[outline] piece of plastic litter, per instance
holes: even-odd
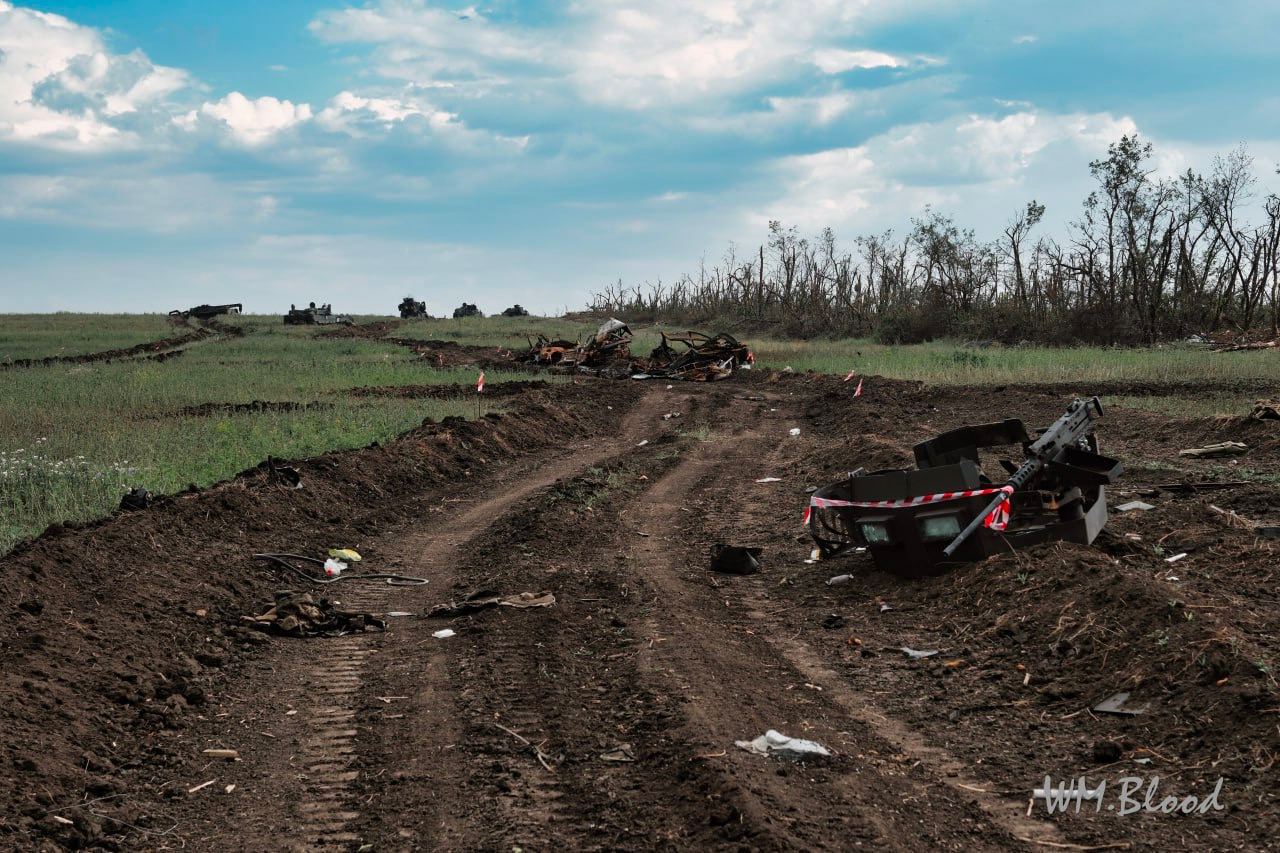
[[[353,549],[341,548],[343,549],[330,549],[328,553],[329,557],[339,560],[350,562],[360,562],[362,559],[361,555]]]
[[[768,730],[765,734],[749,741],[734,741],[737,747],[757,755],[775,755],[788,758],[799,759],[814,756],[830,756],[831,752],[825,747],[814,741],[789,737],[775,730]]]
[[[920,659],[934,656],[940,653],[936,650],[918,650],[908,647],[900,647],[900,651],[904,652],[907,656],[913,659]]]
[[[755,480],[755,483],[769,483],[780,482],[782,478],[772,477],[766,477]]]
[[[451,629],[443,629],[433,633],[433,638],[444,639],[456,636],[456,632]]]
[[[1188,556],[1187,552],[1181,552],[1170,557],[1166,558],[1165,562],[1169,563],[1173,563],[1178,561]]]
[[[825,585],[831,586],[835,586],[849,583],[854,577],[850,574],[842,574],[829,578]]]
[[[801,435],[801,431],[799,427],[794,427],[789,430],[789,435],[794,437]]]
[[[337,578],[347,567],[346,563],[331,557],[324,562],[324,571],[326,575],[331,578]]]
[[[1147,511],[1156,508],[1152,505],[1142,501],[1134,500],[1118,506],[1115,508],[1121,512],[1127,512],[1135,510]]]

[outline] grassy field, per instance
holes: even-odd
[[[469,402],[353,397],[344,392],[363,386],[470,383],[476,379],[474,370],[436,370],[419,361],[404,347],[357,339],[327,339],[311,327],[285,327],[269,317],[237,319],[247,332],[243,337],[199,342],[178,358],[162,362],[136,360],[0,370],[0,554],[55,521],[96,519],[115,507],[126,488],[140,485],[155,493],[171,493],[193,483],[203,486],[224,479],[273,455],[288,458],[365,445],[392,437],[430,418],[474,413]],[[245,403],[256,402],[318,404],[304,410],[190,415],[182,410],[205,403]],[[85,318],[80,323],[96,327],[75,340],[105,341],[104,348],[113,348],[146,326],[129,317],[121,330],[112,330],[114,318]],[[46,356],[58,344],[45,335],[45,318],[32,318],[31,331],[10,331],[32,357]],[[500,382],[510,376],[490,371],[488,382]],[[160,324],[156,337],[172,334],[167,324]]]
[[[243,316],[227,320],[245,330],[245,336],[204,340],[191,344],[180,357],[160,362],[139,359],[7,369],[0,366],[0,554],[55,521],[94,519],[113,509],[126,489],[137,485],[159,494],[216,482],[274,455],[286,459],[381,442],[430,418],[473,413],[470,402],[352,396],[348,391],[364,386],[473,383],[474,369],[435,370],[407,348],[378,340],[326,337],[322,328],[283,326],[276,316]],[[1280,352],[1216,354],[1188,349],[1129,350],[1012,348],[972,349],[945,343],[893,348],[862,341],[776,341],[743,335],[756,351],[759,367],[844,374],[850,371],[937,383],[1079,382],[1167,380],[1171,379],[1256,380],[1280,376]],[[91,353],[175,335],[165,316],[60,315],[0,316],[0,359]],[[568,319],[500,318],[409,321],[389,333],[395,336],[521,348],[535,334],[585,340],[597,324]],[[1194,399],[1130,396],[1110,398],[1110,403],[1190,415],[1242,414],[1252,401],[1211,391]],[[243,404],[253,402],[308,404],[306,409],[194,414],[184,410],[203,404]],[[637,328],[633,351],[643,354],[659,342],[659,327]],[[487,381],[495,384],[525,374],[490,370]]]
[[[0,315],[0,364],[22,359],[77,355],[127,347],[178,334],[165,315],[88,315],[59,313],[44,315]]]

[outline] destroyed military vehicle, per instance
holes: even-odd
[[[333,325],[344,324],[349,325],[355,323],[350,315],[333,314],[330,303],[318,306],[312,301],[307,308],[299,309],[292,304],[289,311],[283,318],[284,323],[290,325]]]
[[[1096,397],[1072,402],[1063,416],[1032,440],[1023,421],[1016,419],[955,429],[914,446],[916,468],[851,473],[847,478],[814,491],[804,521],[824,558],[856,548],[867,549],[878,568],[907,577],[934,575],[954,564],[1054,540],[1091,544],[1107,521],[1106,487],[1123,472],[1122,463],[1100,454],[1093,428],[1103,409]],[[994,448],[1021,446],[1021,464],[995,456]],[[984,456],[998,462],[1004,477],[993,477],[983,468]]]
[[[237,315],[242,313],[243,305],[239,303],[216,305],[203,304],[184,310],[173,310],[169,312],[169,317],[185,320],[193,317],[199,321],[206,322],[217,316],[224,315]]]
[[[630,351],[633,335],[628,326],[620,320],[612,318],[603,323],[584,345],[575,340],[553,339],[540,335],[517,360],[532,364],[576,369],[613,377],[630,377],[636,379],[659,378],[699,381],[712,381],[729,377],[738,367],[749,367],[756,360],[749,348],[726,333],[711,335],[692,331],[679,335],[661,335],[661,343],[645,358],[633,358]],[[684,350],[677,350],[671,343],[683,344]]]
[[[464,303],[454,310],[452,315],[454,319],[469,317],[484,317],[483,312],[474,304]]]
[[[399,316],[403,319],[428,319],[430,316],[427,311],[426,304],[424,301],[415,301],[412,296],[407,296],[403,298],[398,307]]]

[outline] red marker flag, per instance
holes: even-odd
[[[863,384],[863,380],[860,378],[857,386],[853,395],[854,397],[858,397],[862,395]]]
[[[844,377],[843,382],[848,382],[852,380],[856,373],[856,368],[854,368]]]
[[[481,393],[484,391],[485,379],[484,373],[485,372],[481,371],[477,380],[476,389],[477,393]]]

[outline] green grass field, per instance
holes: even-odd
[[[375,340],[325,337],[323,328],[283,326],[277,316],[243,316],[225,320],[246,330],[245,336],[196,341],[179,357],[160,362],[139,359],[7,369],[0,366],[0,554],[55,521],[93,519],[113,510],[127,487],[142,486],[158,494],[215,483],[272,456],[292,458],[384,441],[430,418],[473,413],[470,402],[352,396],[349,390],[365,386],[473,383],[475,369],[439,370],[416,358],[409,348]],[[946,343],[894,348],[862,341],[778,341],[743,335],[756,352],[759,367],[842,374],[849,372],[953,384],[1121,381],[1200,379],[1213,381],[1269,379],[1280,375],[1280,352],[1215,353],[1188,349],[1124,350],[1015,348],[971,349]],[[129,346],[176,334],[165,315],[0,315],[0,360],[81,354]],[[408,321],[389,333],[394,336],[521,348],[535,334],[586,340],[595,323],[560,319],[497,318]],[[1113,404],[1198,415],[1242,413],[1252,401],[1212,391],[1190,401],[1169,397],[1114,397]],[[210,403],[235,404],[255,402],[314,404],[305,410],[189,415],[184,408]],[[633,352],[645,353],[659,342],[659,327],[637,328]],[[526,375],[489,370],[489,384]]]

